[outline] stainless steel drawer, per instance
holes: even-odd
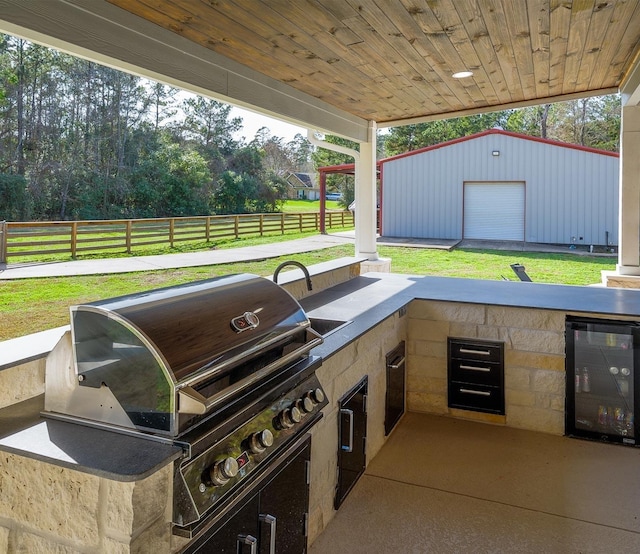
[[[486,341],[475,339],[450,338],[448,340],[448,407],[500,414],[505,414],[504,387],[504,344],[500,342]]]
[[[455,339],[450,339],[449,346],[450,350],[449,354],[451,358],[458,358],[468,360],[491,362],[500,362],[502,358],[503,347],[501,343],[493,343],[478,341]]]
[[[498,387],[502,385],[502,366],[498,363],[490,363],[482,361],[454,359],[450,359],[450,380]]]
[[[449,382],[449,406],[453,408],[458,408],[500,414],[504,414],[504,396],[501,388],[455,382]]]

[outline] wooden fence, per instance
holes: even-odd
[[[38,222],[0,222],[0,263],[6,264],[9,259],[15,257],[26,258],[68,254],[73,258],[86,253],[107,253],[111,251],[131,253],[138,247],[166,244],[172,247],[181,242],[208,242],[219,239],[320,230],[320,212],[303,213],[281,213],[142,219]],[[325,229],[354,226],[354,220],[350,211],[326,211]]]

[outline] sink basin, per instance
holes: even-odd
[[[325,337],[351,323],[353,322],[350,320],[346,321],[342,320],[338,320],[321,318],[310,317],[309,319],[312,329],[322,336]]]

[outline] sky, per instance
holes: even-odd
[[[295,126],[279,120],[271,118],[246,110],[234,106],[231,111],[231,117],[241,117],[243,121],[243,128],[239,135],[245,137],[247,141],[251,141],[257,132],[262,127],[267,127],[270,131],[271,135],[275,137],[282,137],[286,142],[293,140],[296,134],[302,134],[305,138],[307,134],[306,128]]]

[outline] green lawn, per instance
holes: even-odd
[[[0,341],[69,323],[69,306],[134,292],[232,273],[246,272],[269,276],[285,258],[276,258],[262,261],[170,270],[152,271],[142,273],[5,281],[0,284]],[[521,262],[534,282],[586,285],[600,282],[600,271],[615,269],[616,258],[610,257],[582,256],[574,254],[548,254],[525,252],[468,250],[462,249],[450,251],[397,247],[380,247],[379,256],[392,258],[392,271],[397,273],[500,280],[503,276],[513,281],[517,280],[509,265]],[[353,245],[347,244],[329,249],[294,256],[296,260],[308,265],[340,257],[353,255]],[[240,240],[224,246],[245,246],[274,240],[269,238],[247,240]],[[288,241],[292,236],[281,238]]]
[[[288,213],[313,212],[319,212],[320,208],[320,200],[287,200],[283,206],[281,211]],[[326,210],[344,210],[344,207],[340,205],[338,201],[326,200]]]

